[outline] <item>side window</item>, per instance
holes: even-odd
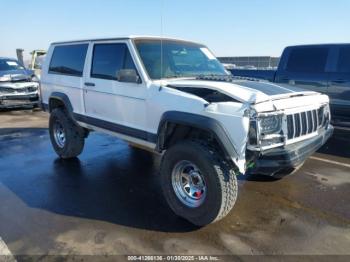
[[[56,46],[54,49],[49,68],[49,73],[53,73],[74,76],[79,76],[79,77],[83,75],[84,66],[86,54],[87,52],[88,44],[75,44],[77,45],[72,45]]]
[[[286,70],[292,72],[318,73],[324,72],[328,57],[329,48],[325,47],[306,47],[304,48],[298,48],[291,50],[288,61]]]
[[[343,73],[350,73],[350,46],[345,46],[347,47],[341,47],[339,51],[339,56],[337,68],[337,71]]]
[[[108,79],[113,80],[117,80],[117,72],[122,69],[136,69],[130,53],[126,44],[122,43],[117,43],[115,44],[95,44],[94,46],[91,73],[91,77],[96,78]]]

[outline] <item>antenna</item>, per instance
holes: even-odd
[[[161,67],[160,71],[161,75],[161,84],[160,84],[162,87],[163,70],[163,14],[164,4],[164,0],[160,0],[161,2],[161,6],[160,23],[161,29],[160,27],[161,34],[160,53],[160,59]]]

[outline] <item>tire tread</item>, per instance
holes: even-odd
[[[71,118],[67,115],[65,110],[61,108],[55,108],[51,113],[50,120],[50,136],[55,150],[58,155],[62,158],[67,159],[76,157],[81,154],[84,147],[85,137],[84,129],[76,124]],[[67,143],[63,149],[59,148],[55,145],[55,141],[53,137],[51,129],[52,124],[51,122],[54,121],[54,117],[60,120],[64,126],[66,130],[66,134],[67,138],[66,139]]]
[[[201,226],[219,221],[223,218],[230,212],[234,205],[237,199],[237,195],[238,189],[237,180],[234,167],[225,160],[220,152],[214,148],[211,144],[205,141],[201,140],[184,140],[174,145],[173,147],[194,147],[196,152],[200,152],[203,156],[212,166],[218,178],[216,183],[218,183],[216,188],[220,188],[221,200],[220,207],[214,212],[210,214],[210,219],[195,218],[189,217],[185,219],[187,219],[194,224]],[[160,173],[162,174],[162,177],[166,176],[167,165],[163,163],[169,158],[168,154],[172,154],[172,150],[170,147],[165,153],[162,160]],[[165,196],[167,199],[169,204],[172,208],[174,212],[181,216],[182,212],[178,213],[172,202],[169,202],[169,198]],[[166,194],[169,192],[162,191]]]

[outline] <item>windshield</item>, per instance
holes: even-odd
[[[135,44],[145,68],[147,71],[150,78],[155,79],[182,77],[193,77],[215,75],[224,76],[228,75],[223,66],[205,46],[197,44],[180,41],[170,40],[163,40],[161,45],[161,40],[136,40]],[[161,50],[163,55],[161,60]]]
[[[4,59],[0,59],[0,71],[5,71],[16,70],[20,70],[25,68],[16,61],[17,60]]]

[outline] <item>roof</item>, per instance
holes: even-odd
[[[326,47],[333,46],[339,46],[350,45],[350,43],[322,43],[324,44],[321,43],[317,44],[309,44],[295,45],[287,46],[287,48],[296,47],[320,47],[324,46],[322,47],[328,46]]]
[[[177,38],[160,36],[136,35],[130,35],[128,36],[124,36],[105,38],[98,38],[84,39],[69,41],[61,41],[51,43],[53,44],[58,44],[75,43],[93,41],[104,41],[121,40],[125,40],[134,39],[132,40],[139,39],[156,39],[171,40],[187,42],[196,43],[196,42],[188,40]]]

